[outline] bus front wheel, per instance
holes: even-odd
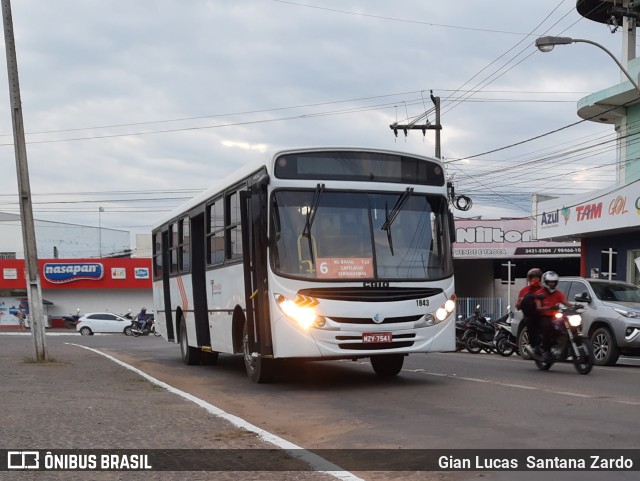
[[[193,365],[200,364],[202,352],[199,349],[189,346],[188,341],[187,333],[186,324],[184,319],[182,319],[180,325],[180,343],[181,355],[183,363],[187,365]]]
[[[272,380],[274,368],[274,360],[252,355],[254,354],[249,350],[249,340],[247,323],[245,321],[243,331],[243,354],[246,371],[251,380],[256,383],[267,383]]]
[[[371,356],[370,361],[375,372],[380,376],[389,377],[396,376],[401,371],[405,356],[401,354],[389,354],[383,355]]]

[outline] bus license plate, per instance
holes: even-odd
[[[375,333],[362,333],[362,343],[387,343],[392,342],[392,332],[377,332]]]

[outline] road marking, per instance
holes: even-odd
[[[453,379],[457,379],[470,382],[491,384],[518,389],[546,392],[553,394],[577,397],[588,399],[598,399],[602,396],[597,396],[570,392],[558,391],[550,389],[504,382],[475,378],[458,376],[455,373],[451,374],[431,372],[421,368],[415,369],[402,369],[402,372],[421,374],[436,377],[444,377]],[[640,402],[611,399],[612,402],[626,405],[639,406]],[[614,366],[608,367],[598,366],[598,369],[616,369]],[[368,364],[368,362],[362,361],[356,361],[356,364]],[[640,371],[625,371],[640,375]],[[475,357],[478,355],[472,354],[468,355]],[[518,358],[521,361],[527,361],[522,359]],[[513,361],[517,360],[508,358]]]
[[[80,333],[76,331],[71,331],[67,332],[45,332],[45,336],[79,336]],[[28,330],[27,332],[0,332],[0,336],[31,336],[31,334]]]
[[[364,481],[364,480],[317,455],[280,437],[254,425],[237,416],[231,414],[205,401],[155,378],[144,372],[108,354],[96,349],[73,343],[64,343],[69,345],[82,348],[103,356],[141,376],[154,384],[163,388],[185,399],[193,402],[215,416],[227,420],[235,426],[257,434],[259,438],[282,449],[287,450],[289,454],[307,463],[317,472],[329,475],[345,481]]]
[[[503,382],[484,379],[456,376],[456,374],[449,374],[429,372],[420,369],[416,370],[406,370],[404,369],[401,371],[422,374],[438,377],[444,377],[466,381],[480,383],[485,383],[525,390],[532,390],[550,393],[553,394],[590,399],[601,399],[601,396],[554,390],[550,389]],[[640,406],[640,402],[621,400],[610,398],[610,401],[621,404],[636,406]]]

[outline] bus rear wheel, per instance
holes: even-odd
[[[180,325],[180,343],[181,355],[183,363],[187,365],[195,365],[200,364],[202,352],[199,349],[189,346],[187,333],[186,324],[184,319],[182,319]]]
[[[253,356],[253,352],[250,352],[248,330],[247,322],[245,320],[243,331],[243,352],[244,362],[247,374],[252,381],[256,383],[267,383],[272,380],[274,371],[274,360],[258,356]]]
[[[401,354],[389,354],[383,355],[371,356],[370,361],[374,370],[379,376],[388,377],[392,377],[397,375],[401,371],[405,356]]]

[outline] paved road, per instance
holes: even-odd
[[[127,338],[123,336],[72,336],[65,341],[94,347],[125,361],[178,388],[182,389],[254,424],[306,448],[519,448],[523,449],[550,448],[638,448],[640,421],[637,415],[640,403],[640,367],[634,364],[612,367],[597,367],[587,376],[578,375],[570,364],[555,365],[550,372],[539,372],[531,361],[481,354],[456,353],[410,356],[401,375],[393,380],[378,379],[367,362],[321,362],[285,365],[274,385],[256,385],[247,380],[240,356],[220,356],[218,366],[184,366],[180,360],[178,347],[159,338]],[[485,479],[536,479],[536,473],[483,473]],[[564,473],[559,479],[598,479],[595,473]],[[437,479],[475,479],[468,473],[449,473]],[[405,476],[401,479],[427,479],[424,473]],[[633,479],[628,473],[617,473],[614,479]],[[377,479],[378,474],[366,473],[364,479]]]
[[[282,447],[282,440],[266,439],[259,430],[249,430],[245,423],[232,422],[204,403],[197,404],[149,381],[139,374],[92,350],[85,349],[75,342],[92,345],[92,341],[114,343],[115,337],[96,337],[87,342],[80,336],[47,336],[48,363],[34,363],[31,337],[0,335],[0,398],[2,409],[0,417],[0,450],[41,450],[39,462],[45,467],[44,458],[48,450],[83,450],[89,450],[85,455],[102,456],[93,450],[125,450],[129,453],[141,454],[139,450],[155,450],[162,449],[225,450],[221,453],[213,451],[205,452],[211,462],[216,461],[215,456],[225,456],[224,470],[215,472],[161,471],[108,472],[50,471],[3,471],[10,462],[6,452],[0,460],[0,479],[5,480],[148,480],[165,479],[186,480],[215,479],[225,481],[239,479],[248,480],[335,481],[338,477],[326,473],[309,472],[307,463],[289,457]],[[281,462],[287,463],[287,471],[268,471],[275,466],[282,466]],[[246,471],[248,462],[259,467],[261,472]],[[344,472],[340,478],[357,481],[358,477]],[[159,456],[159,462],[172,462],[167,456]],[[151,466],[159,467],[154,461]]]

